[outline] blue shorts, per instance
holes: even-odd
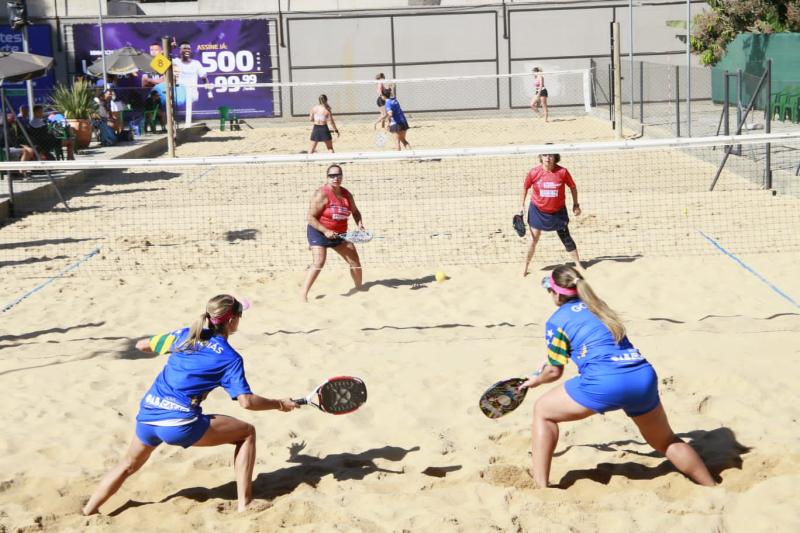
[[[197,420],[189,424],[178,426],[156,426],[137,421],[136,430],[136,434],[140,441],[147,445],[155,447],[164,442],[171,445],[177,445],[187,448],[193,445],[200,440],[210,426],[211,416],[201,414]]]
[[[568,395],[580,405],[599,413],[621,409],[629,416],[633,417],[648,413],[659,405],[660,401],[657,384],[658,380],[656,373],[652,366],[646,363],[628,371],[611,374],[593,375],[589,373],[577,376],[567,381],[564,386]]]
[[[335,247],[346,242],[341,238],[329,239],[322,233],[310,225],[307,225],[307,238],[310,246],[331,247]]]
[[[539,210],[533,202],[530,202],[528,212],[528,223],[530,227],[543,231],[556,231],[564,229],[569,224],[569,218],[566,207],[554,213],[546,213]]]

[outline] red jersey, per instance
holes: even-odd
[[[525,190],[532,189],[531,202],[542,212],[550,214],[558,212],[565,207],[565,185],[575,189],[575,184],[572,177],[566,169],[556,164],[552,171],[547,171],[540,165],[532,169],[528,174],[525,180],[524,185]]]
[[[340,188],[342,197],[340,198],[335,195],[330,185],[326,185],[322,188],[327,197],[327,203],[319,219],[320,223],[326,228],[339,233],[343,233],[347,232],[348,220],[351,213],[350,208],[350,194],[344,187]]]

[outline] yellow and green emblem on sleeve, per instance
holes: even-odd
[[[563,366],[567,364],[569,360],[570,348],[570,342],[568,337],[562,328],[557,328],[554,334],[552,335],[548,344],[548,359],[550,364],[556,366]]]
[[[157,335],[150,338],[149,345],[153,352],[162,355],[171,352],[171,349],[176,338],[173,334],[169,333],[167,334]]]

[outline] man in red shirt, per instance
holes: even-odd
[[[531,200],[528,211],[528,222],[532,239],[528,251],[524,269],[523,276],[527,276],[530,263],[542,231],[556,231],[566,250],[575,262],[578,269],[582,268],[579,258],[577,247],[568,230],[569,218],[565,202],[565,186],[569,187],[571,191],[574,216],[579,216],[581,211],[578,201],[578,192],[574,181],[567,169],[558,165],[560,158],[560,154],[543,154],[539,156],[541,165],[534,167],[528,174],[525,180],[522,194],[520,216],[523,212],[528,191],[531,188]]]

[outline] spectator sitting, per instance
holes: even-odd
[[[125,108],[125,103],[117,99],[115,91],[106,91],[106,99],[108,101],[111,119],[111,125],[115,133],[119,135],[122,131],[124,126],[122,118],[122,112]]]
[[[51,151],[61,151],[62,148],[66,148],[67,155],[67,159],[74,159],[72,140],[68,139],[61,140],[51,132],[47,121],[44,117],[43,106],[37,104],[33,109],[33,116],[30,121],[28,128],[28,132],[33,142],[39,151],[45,153],[49,159]]]
[[[28,105],[24,104],[19,106],[19,111],[16,117],[17,123],[21,124],[27,127],[30,116],[29,109]]]
[[[30,161],[35,159],[36,155],[33,149],[26,145],[20,145],[17,141],[16,135],[12,126],[13,123],[9,120],[8,128],[7,128],[9,135],[8,140],[9,150],[6,158],[10,161]],[[0,150],[5,150],[4,130],[2,126],[3,122],[3,117],[0,117]],[[26,177],[30,177],[30,172],[23,172],[22,175]]]
[[[161,101],[159,93],[156,91],[151,91],[149,97],[146,101],[144,106],[145,118],[145,132],[147,131],[148,125],[150,125],[153,133],[156,133],[155,128],[155,121],[151,119],[153,113],[155,113],[155,118],[160,126],[161,128],[161,133],[166,133],[165,125],[164,112],[161,105]]]

